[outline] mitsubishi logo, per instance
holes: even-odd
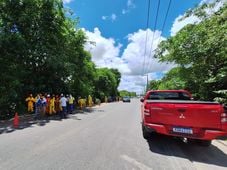
[[[181,119],[185,119],[185,117],[183,113],[180,113],[182,114],[178,117]]]

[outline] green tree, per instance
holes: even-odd
[[[95,87],[95,93],[94,91],[95,96],[101,99],[102,100],[104,100],[104,97],[107,96],[118,96],[118,92],[117,89],[120,82],[120,77],[121,77],[120,73],[116,69],[100,68],[96,70]]]
[[[52,92],[56,90],[56,83],[63,89],[65,89],[65,81],[68,76],[63,62],[65,58],[64,52],[65,40],[65,36],[67,27],[62,2],[55,0],[44,1],[40,0],[33,1],[31,0],[18,0],[12,1],[2,0],[0,3],[0,40],[1,62],[1,67],[2,71],[1,74],[2,80],[0,89],[2,96],[0,101],[1,111],[8,108],[12,103],[16,103],[19,106],[24,106],[24,99],[27,94],[31,92],[43,92],[45,91]]]
[[[122,97],[127,96],[132,97],[136,97],[136,92],[130,92],[126,90],[123,90],[119,91],[120,96]]]
[[[1,78],[0,87],[0,115],[10,112],[11,106],[16,105],[16,109],[22,112],[24,108],[19,108],[20,106],[25,107],[25,96],[29,93],[38,93],[42,92],[55,93],[71,93],[76,96],[86,96],[95,92],[95,88],[101,89],[96,86],[96,79],[97,75],[94,63],[92,62],[90,53],[84,50],[84,45],[87,40],[84,32],[77,27],[78,19],[73,20],[66,16],[62,1],[60,0],[13,0],[15,1],[2,0],[0,3],[0,49],[1,53],[0,60],[0,74]],[[104,92],[111,95],[115,93],[119,82],[116,69],[113,74],[110,70],[106,74],[108,85],[112,89]]]
[[[205,13],[207,6],[198,7],[188,12],[188,16],[194,14],[201,18],[201,22],[197,24],[190,24],[186,26],[176,34],[176,36],[169,38],[161,43],[156,53],[157,57],[162,61],[173,62],[177,64],[181,67],[185,74],[184,78],[180,77],[179,81],[182,81],[182,85],[188,88],[200,98],[206,100],[211,100],[217,95],[213,92],[220,90],[224,90],[227,86],[227,57],[226,38],[227,22],[226,18],[227,14],[227,8],[226,3],[220,10],[212,15]]]

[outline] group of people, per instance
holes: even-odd
[[[71,94],[65,96],[64,94],[58,95],[53,95],[45,94],[47,95],[38,94],[35,98],[31,93],[26,99],[27,104],[28,108],[28,112],[34,112],[35,110],[35,118],[37,118],[40,116],[45,116],[43,115],[51,116],[49,115],[59,114],[61,118],[66,118],[67,114],[72,113],[75,107],[75,99]]]

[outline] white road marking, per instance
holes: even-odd
[[[134,159],[126,155],[121,155],[121,158],[127,161],[132,164],[138,168],[142,170],[151,170],[153,169],[147,166],[142,163],[141,163]]]

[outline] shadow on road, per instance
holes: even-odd
[[[30,128],[34,127],[34,125],[40,126],[44,126],[52,121],[62,121],[62,120],[59,115],[47,116],[38,119],[34,119],[34,115],[27,115],[20,118],[20,122],[18,127],[16,128],[13,127],[13,120],[1,121],[0,122],[0,134],[9,133],[13,132],[17,130],[21,130],[26,128]],[[87,115],[94,112],[100,112],[104,111],[96,108],[85,108],[82,110],[76,110],[72,113],[74,114],[68,114],[67,119],[80,120],[76,115],[77,114],[82,114]]]
[[[216,165],[218,166],[227,167],[227,155],[221,150],[217,147],[213,145],[209,146],[211,147],[206,147],[200,146],[196,143],[187,143],[180,139],[161,135],[153,135],[151,139],[147,140],[149,147],[151,152],[154,152],[159,154],[178,157],[188,159],[192,162],[199,162],[203,163]]]

